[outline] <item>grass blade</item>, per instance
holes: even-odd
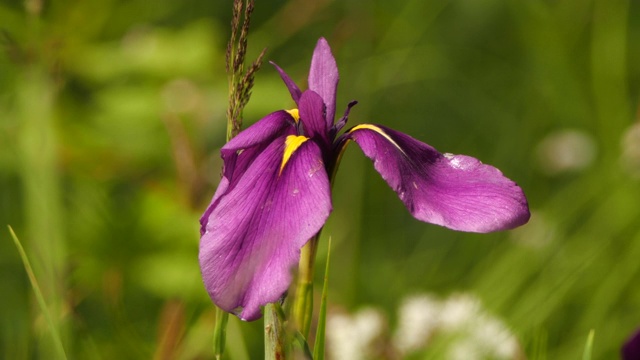
[[[586,344],[584,349],[583,360],[591,360],[592,358],[593,343],[594,337],[594,329],[591,329],[588,335]]]
[[[17,248],[27,274],[33,289],[36,299],[49,327],[53,340],[57,354],[57,358],[66,360],[67,358],[59,333],[57,331],[42,293],[28,258],[20,241],[11,226],[8,226],[9,231]]]

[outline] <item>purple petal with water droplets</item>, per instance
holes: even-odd
[[[525,224],[530,216],[527,201],[520,187],[501,173],[497,168],[484,164],[472,157],[461,155],[443,155],[432,147],[407,135],[379,125],[357,125],[346,133],[345,137],[354,140],[361,148],[367,157],[373,160],[375,168],[398,195],[413,216],[420,220],[456,230],[482,233],[510,229]]]

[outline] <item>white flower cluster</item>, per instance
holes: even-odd
[[[440,300],[432,296],[424,294],[406,298],[399,308],[397,327],[390,341],[385,341],[387,322],[380,311],[370,308],[364,309],[351,316],[345,314],[333,315],[329,318],[327,326],[328,355],[334,360],[346,359],[399,358],[422,351],[429,351],[429,347],[438,339],[445,339],[446,348],[443,352],[444,358],[452,360],[499,359],[518,359],[521,355],[519,343],[503,322],[487,313],[478,299],[470,295],[464,294],[453,295],[446,299]]]
[[[382,312],[373,308],[363,308],[354,315],[342,314],[334,314],[329,317],[327,321],[327,326],[326,339],[329,345],[328,351],[331,359],[337,360],[341,359],[348,360],[356,360],[373,358],[376,354],[375,347],[376,342],[382,337],[386,326],[386,320]]]

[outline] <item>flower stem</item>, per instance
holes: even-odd
[[[295,302],[293,310],[293,316],[296,327],[306,339],[307,339],[313,315],[313,283],[315,258],[319,241],[321,230],[301,249],[301,257],[299,266],[298,281],[296,289]]]
[[[286,350],[284,322],[284,315],[280,306],[278,303],[270,303],[264,306],[264,322],[265,344],[265,360],[286,359]]]
[[[216,308],[216,321],[214,331],[214,355],[217,360],[221,359],[225,349],[226,341],[226,329],[228,321],[229,314],[225,311],[217,307]]]

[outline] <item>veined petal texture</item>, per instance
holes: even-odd
[[[258,153],[260,153],[279,136],[295,133],[294,121],[290,114],[283,110],[271,113],[240,133],[221,148],[221,155],[224,161],[223,176],[218,186],[210,204],[204,213],[200,220],[201,227],[200,232],[203,236],[205,224],[218,199],[229,190],[234,187],[238,180],[255,159]]]
[[[259,153],[237,181],[233,187],[229,186],[226,192],[218,198],[202,223],[204,232],[201,238],[199,258],[205,286],[212,300],[224,310],[236,313],[242,320],[254,320],[260,317],[260,306],[276,301],[285,293],[291,281],[291,271],[298,263],[301,247],[321,229],[331,210],[330,187],[319,147],[312,141],[294,142],[295,149],[290,151],[289,158],[283,162],[287,136],[277,138]]]
[[[224,161],[224,176],[233,184],[236,179],[240,177],[251,163],[257,158],[257,154],[261,152],[278,137],[295,133],[294,119],[287,111],[282,110],[271,113],[240,133],[221,148],[221,155]]]
[[[366,156],[372,160],[375,168],[397,194],[414,217],[420,220],[456,230],[482,233],[510,229],[526,223],[530,216],[527,201],[520,187],[501,173],[497,168],[482,163],[475,158],[463,155],[442,154],[432,147],[407,135],[379,125],[362,124],[356,126],[347,132],[346,136],[356,142],[361,148]]]

